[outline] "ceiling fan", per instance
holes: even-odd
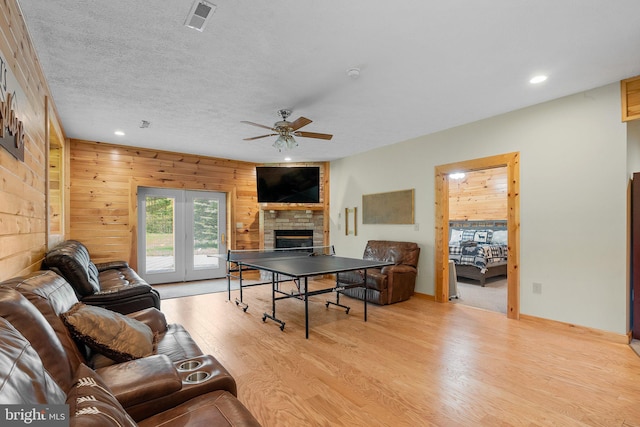
[[[291,110],[285,109],[280,109],[277,114],[283,119],[277,122],[271,127],[247,121],[241,121],[243,123],[271,130],[274,133],[243,139],[247,141],[273,136],[278,136],[273,146],[280,151],[293,148],[298,145],[293,136],[301,137],[331,140],[333,135],[313,132],[300,131],[299,129],[313,122],[306,117],[300,117],[292,122],[286,120],[291,115]]]

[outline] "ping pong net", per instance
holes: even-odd
[[[232,263],[239,262],[246,262],[252,260],[259,260],[287,258],[295,258],[313,256],[331,256],[335,255],[334,245],[322,246],[300,247],[286,248],[264,249],[229,250],[228,249],[227,261]]]

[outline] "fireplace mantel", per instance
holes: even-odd
[[[323,204],[301,204],[279,203],[260,203],[259,205],[261,210],[268,211],[308,211],[306,210],[315,211],[321,211],[325,208]]]

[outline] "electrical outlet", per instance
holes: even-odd
[[[533,293],[536,294],[541,294],[542,292],[542,285],[541,283],[533,282]]]

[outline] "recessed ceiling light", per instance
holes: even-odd
[[[538,84],[543,82],[547,80],[547,76],[545,75],[539,75],[532,78],[531,78],[529,82],[532,84]]]
[[[216,5],[204,0],[196,0],[192,6],[190,11],[187,17],[185,22],[185,26],[195,29],[202,32],[211,17],[215,11],[217,7]]]
[[[123,136],[126,134],[122,131],[115,131],[114,134],[118,136]]]
[[[291,158],[289,157],[287,157],[283,159],[286,161],[291,161]]]

